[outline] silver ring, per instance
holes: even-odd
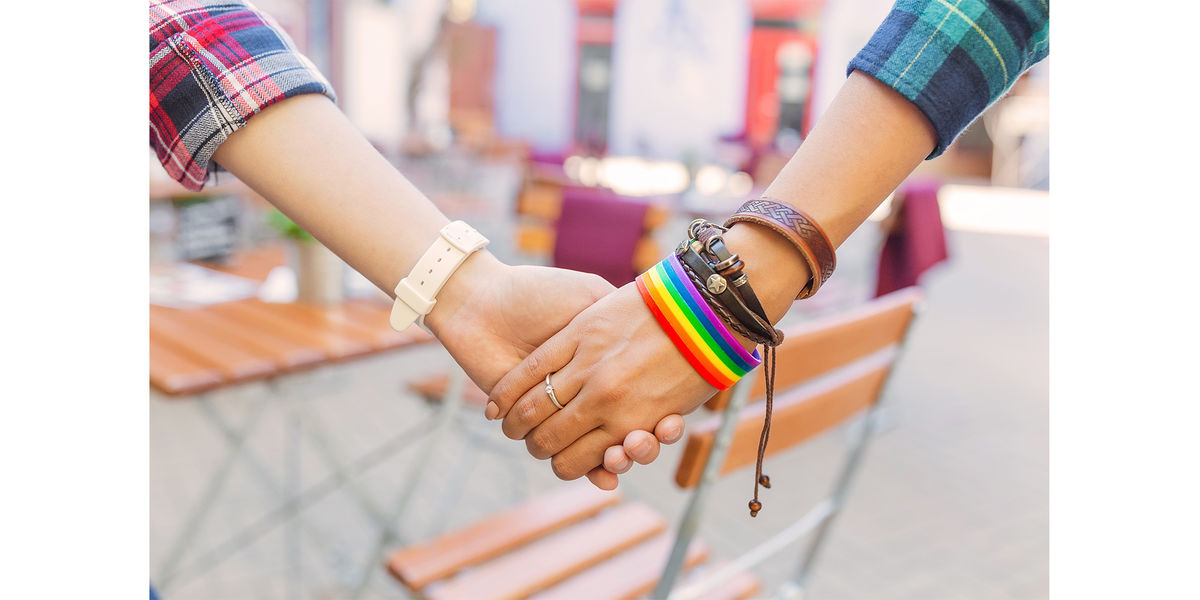
[[[553,386],[551,382],[551,374],[547,374],[545,382],[545,390],[547,394],[553,403],[559,410],[563,409],[563,405],[557,400]]]

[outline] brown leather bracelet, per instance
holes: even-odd
[[[724,222],[725,228],[740,222],[754,223],[768,228],[780,234],[792,244],[802,255],[811,272],[812,277],[797,297],[797,300],[813,296],[832,274],[836,266],[836,254],[828,237],[816,222],[802,212],[787,204],[768,198],[758,198],[744,203],[737,212]]]

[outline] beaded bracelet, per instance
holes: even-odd
[[[672,254],[636,279],[636,285],[644,301],[664,331],[695,370],[709,383],[719,390],[726,390],[762,362],[757,350],[752,353],[746,351],[737,341],[696,290],[675,255]]]

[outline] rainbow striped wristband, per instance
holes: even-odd
[[[664,331],[696,371],[709,383],[719,390],[727,389],[762,362],[757,350],[749,354],[737,341],[696,289],[682,267],[677,256],[672,254],[636,279],[636,285],[644,301]]]

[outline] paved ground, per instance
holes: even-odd
[[[1042,599],[1048,594],[1048,439],[1047,238],[958,232],[950,240],[954,260],[929,280],[926,308],[887,394],[893,426],[871,446],[847,507],[813,576],[813,598]],[[305,509],[305,532],[263,520],[274,497],[254,470],[238,467],[184,563],[210,556],[224,559],[202,576],[178,578],[165,598],[341,598],[369,560],[378,530],[344,490],[332,492]],[[398,523],[402,535],[418,540],[446,527],[467,523],[526,494],[558,485],[545,464],[534,461],[475,414],[458,420],[453,438],[434,459],[420,493]],[[449,364],[439,349],[431,348],[346,366],[296,386],[314,396],[309,403],[319,422],[347,455],[362,455],[406,429],[425,430],[430,409],[402,391],[402,381]],[[170,540],[181,530],[183,513],[201,496],[203,479],[219,464],[221,444],[199,403],[151,399],[151,574],[160,572]],[[735,556],[799,514],[826,486],[843,446],[843,434],[835,432],[769,463],[775,487],[766,494],[767,509],[753,522],[745,516],[751,476],[741,470],[721,481],[711,502],[702,534],[720,556]],[[275,486],[285,485],[288,407],[300,406],[299,394],[285,390],[287,401],[270,405],[249,445]],[[669,482],[680,449],[670,447],[655,465],[634,471],[621,485],[626,494],[676,515],[686,497]],[[415,462],[421,444],[414,444],[369,471],[361,483],[376,498],[393,498]],[[873,239],[868,231],[847,244],[839,262],[844,294],[851,297],[868,290]],[[235,422],[268,390],[259,384],[216,396],[211,403]],[[304,444],[299,465],[291,465],[303,486],[317,483],[329,472],[311,444]],[[219,547],[230,531],[259,522],[263,534],[241,551],[227,552]],[[784,579],[799,550],[782,554],[760,571],[770,586]],[[402,591],[375,565],[369,598],[405,597]],[[317,550],[312,539],[330,538],[338,552]],[[299,554],[289,554],[287,541],[298,535],[305,542]]]

